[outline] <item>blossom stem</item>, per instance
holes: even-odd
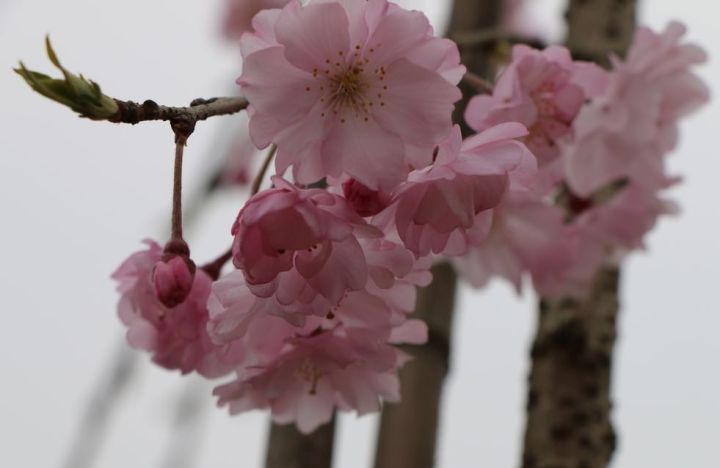
[[[201,267],[213,280],[217,280],[223,267],[232,257],[232,248],[230,248],[214,260],[212,262],[208,263]]]
[[[472,72],[468,71],[463,77],[463,81],[468,85],[474,88],[479,92],[488,94],[492,94],[494,89],[494,85],[489,81]]]
[[[171,222],[171,235],[173,239],[183,239],[182,211],[182,173],[184,149],[186,144],[187,139],[181,138],[176,141],[173,186],[173,198]]]
[[[270,148],[262,165],[253,182],[251,190],[251,196],[256,195],[259,191],[268,169],[277,151],[277,146],[273,144]]]

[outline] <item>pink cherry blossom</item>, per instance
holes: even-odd
[[[497,206],[510,184],[531,178],[535,171],[534,158],[523,144],[514,139],[527,135],[527,131],[521,124],[507,123],[491,128],[462,142],[459,127],[455,127],[453,133],[439,148],[435,162],[423,169],[412,172],[407,181],[398,188],[393,196],[392,206],[378,218],[378,223],[394,225],[405,246],[420,257],[433,253],[444,253],[448,255],[460,255],[466,252],[469,243],[479,243],[487,236],[492,220],[491,209]]]
[[[345,292],[363,288],[367,280],[367,266],[358,237],[380,235],[380,231],[369,225],[351,209],[343,198],[320,189],[301,190],[278,177],[273,177],[275,188],[262,192],[250,199],[240,213],[231,231],[235,237],[233,245],[233,259],[236,266],[242,270],[253,294],[265,297],[275,296],[280,303],[288,305],[298,301],[304,304],[310,304],[319,294],[333,304],[337,303]]]
[[[379,410],[381,401],[397,401],[399,394],[397,370],[409,358],[389,344],[423,344],[427,339],[427,327],[420,321],[407,319],[415,304],[416,285],[426,285],[430,281],[428,260],[416,261],[413,255],[400,245],[384,239],[364,239],[362,243],[370,266],[366,288],[345,293],[339,303],[334,305],[318,297],[324,304],[317,314],[304,316],[302,321],[294,320],[293,312],[277,302],[274,297],[264,298],[253,295],[240,271],[233,272],[216,283],[208,303],[211,317],[209,331],[216,343],[241,345],[244,350],[243,360],[237,362],[237,379],[216,389],[220,404],[229,406],[232,414],[259,408],[270,408],[277,423],[295,423],[302,432],[310,432],[330,418],[334,410],[354,410],[361,414]],[[302,314],[308,311],[295,310],[294,314]]]
[[[379,411],[382,401],[398,401],[400,396],[399,383],[396,371],[407,360],[407,356],[391,346],[369,341],[362,331],[336,329],[289,340],[287,344],[288,349],[274,361],[265,366],[257,366],[240,371],[236,381],[217,387],[214,392],[219,398],[219,405],[228,405],[232,414],[259,408],[269,408],[276,423],[285,424],[294,422],[302,433],[310,433],[322,424],[329,422],[335,408],[346,411],[355,410],[360,415]]]
[[[223,0],[226,2],[223,20],[223,31],[226,36],[231,39],[235,39],[240,38],[242,34],[252,29],[252,20],[254,16],[262,10],[267,9],[281,8],[287,4],[290,0]]]
[[[656,193],[646,190],[638,184],[631,184],[619,191],[607,202],[588,209],[579,215],[573,223],[587,235],[606,246],[610,246],[624,251],[628,251],[644,247],[644,237],[655,225],[660,215],[671,215],[677,213],[678,209],[674,203],[661,199]]]
[[[515,45],[513,50],[511,63],[500,76],[491,95],[480,95],[472,98],[467,108],[465,116],[467,122],[475,131],[482,131],[494,125],[506,122],[521,122],[530,131],[524,141],[536,157],[540,166],[548,165],[560,155],[558,141],[570,132],[571,125],[586,99],[601,92],[606,85],[606,73],[593,64],[573,61],[568,50],[560,46],[552,46],[540,51],[524,45]]]
[[[278,147],[276,169],[280,174],[292,165],[296,182],[309,184],[328,176],[340,177],[341,173],[346,173],[371,189],[390,190],[405,178],[409,168],[405,153],[423,151],[427,154],[450,132],[453,103],[462,97],[456,85],[464,73],[456,46],[448,40],[433,37],[430,25],[422,12],[407,11],[385,0],[351,1],[314,1],[305,6],[294,0],[280,11],[273,10],[257,16],[254,22],[255,32],[244,36],[241,43],[244,59],[243,73],[238,82],[251,104],[250,134],[256,145],[263,148],[274,142]]]
[[[666,184],[664,156],[677,144],[677,119],[696,109],[708,100],[708,90],[701,80],[690,71],[690,67],[703,62],[706,56],[698,47],[679,43],[686,29],[678,23],[671,23],[661,35],[644,28],[639,29],[625,63],[615,58],[608,91],[584,108],[573,124],[574,138],[563,151],[567,181],[574,192],[585,197],[615,182],[629,179],[651,191]]]
[[[564,264],[570,261],[569,254],[565,250],[556,248],[559,239],[563,239],[564,225],[562,210],[533,197],[510,196],[496,209],[491,232],[487,239],[471,248],[467,255],[452,259],[462,277],[475,287],[482,287],[492,278],[497,276],[506,279],[520,292],[523,277],[526,272],[545,273],[552,262]]]
[[[118,313],[123,323],[128,327],[127,340],[132,347],[150,352],[153,356],[153,361],[164,368],[180,370],[183,374],[194,371],[209,377],[219,376],[230,371],[243,349],[236,346],[215,346],[205,331],[208,318],[206,303],[210,294],[212,279],[200,269],[194,276],[190,293],[184,302],[172,308],[166,307],[157,297],[152,279],[153,269],[163,256],[161,247],[153,241],[146,241],[148,249],[134,253],[114,272],[113,277],[118,283],[118,290],[121,296],[118,306]]]
[[[309,301],[282,302],[278,299],[279,295],[264,297],[254,294],[254,288],[247,281],[242,271],[232,272],[215,283],[209,302],[211,321],[211,334],[216,342],[225,343],[245,337],[252,323],[262,316],[280,317],[296,328],[317,326],[318,320],[347,325],[384,330],[402,324],[413,309],[416,291],[415,286],[424,286],[430,283],[429,261],[416,259],[407,249],[397,243],[382,239],[360,239],[367,267],[366,283],[360,289],[345,291],[337,301],[330,300],[321,295],[316,295]]]
[[[554,244],[539,252],[538,257],[542,263],[532,271],[533,279],[537,290],[547,297],[583,297],[588,292],[595,274],[601,267],[616,264],[629,252],[644,247],[644,239],[662,215],[671,215],[677,213],[677,207],[672,203],[662,199],[655,193],[634,183],[617,191],[610,200],[587,207],[571,223],[566,226],[562,235],[557,237]]]

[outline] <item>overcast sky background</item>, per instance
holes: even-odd
[[[2,322],[0,329],[0,466],[60,467],[87,400],[116,353],[123,331],[115,315],[116,295],[109,274],[146,237],[159,237],[167,224],[171,187],[172,135],[165,124],[149,123],[132,127],[78,120],[68,110],[35,95],[10,70],[21,57],[31,69],[51,70],[43,50],[43,36],[50,32],[64,65],[99,82],[114,97],[181,105],[197,97],[228,94],[238,73],[239,52],[219,37],[220,0],[127,0],[120,2],[89,0],[0,0],[0,212],[2,216],[0,235]],[[720,460],[717,444],[720,434],[720,299],[720,237],[717,140],[720,109],[714,103],[684,124],[681,147],[671,162],[676,172],[686,176],[686,183],[672,192],[684,210],[681,218],[663,221],[649,239],[649,253],[633,255],[624,271],[621,332],[615,371],[615,417],[621,438],[615,468],[718,468]],[[519,299],[502,283],[482,292],[462,289],[451,380],[447,388],[438,466],[448,468],[516,466],[519,458],[529,342],[535,321],[532,296]],[[176,403],[191,380],[149,365],[143,355],[139,375],[122,399],[96,468],[161,467],[168,453]],[[203,427],[194,467],[213,468],[260,467],[268,420],[263,412],[231,418],[215,408],[207,387],[201,403]],[[648,0],[642,3],[642,22],[659,28],[675,17],[689,25],[691,38],[708,48],[712,61],[700,71],[713,90],[720,79],[719,4],[701,0]],[[229,243],[229,228],[245,194],[234,192],[216,195],[188,232],[196,259],[211,259]],[[188,193],[197,187],[220,156],[231,127],[242,123],[241,117],[200,123],[186,153]],[[339,425],[337,468],[370,467],[376,418],[343,417]],[[534,16],[554,38],[562,36],[561,0],[528,0]],[[403,3],[426,10],[438,27],[444,22],[445,2],[439,0],[407,1]]]

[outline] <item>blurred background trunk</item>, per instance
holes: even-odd
[[[433,266],[433,283],[420,291],[414,316],[425,321],[429,328],[429,339],[427,345],[407,349],[415,358],[400,371],[402,400],[396,404],[386,404],[383,409],[378,436],[375,463],[375,468],[429,468],[435,464],[444,383],[449,371],[452,337],[452,330],[457,284],[457,276],[452,266],[446,262]],[[502,0],[456,0],[453,6],[448,36],[496,28],[501,20]],[[462,61],[470,72],[488,78],[492,73],[492,66],[487,60],[484,46],[461,49]],[[462,119],[468,100],[478,91],[461,82],[464,99],[456,106],[454,121],[461,125],[465,137],[471,132]]]

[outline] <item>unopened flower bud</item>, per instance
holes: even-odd
[[[190,293],[192,288],[196,268],[194,264],[187,256],[175,255],[169,258],[158,261],[154,267],[152,279],[157,297],[167,308],[172,308],[184,302]]]
[[[344,196],[352,207],[360,216],[365,217],[373,216],[379,213],[387,207],[390,201],[390,196],[385,192],[373,190],[351,177],[342,184],[343,192]]]

